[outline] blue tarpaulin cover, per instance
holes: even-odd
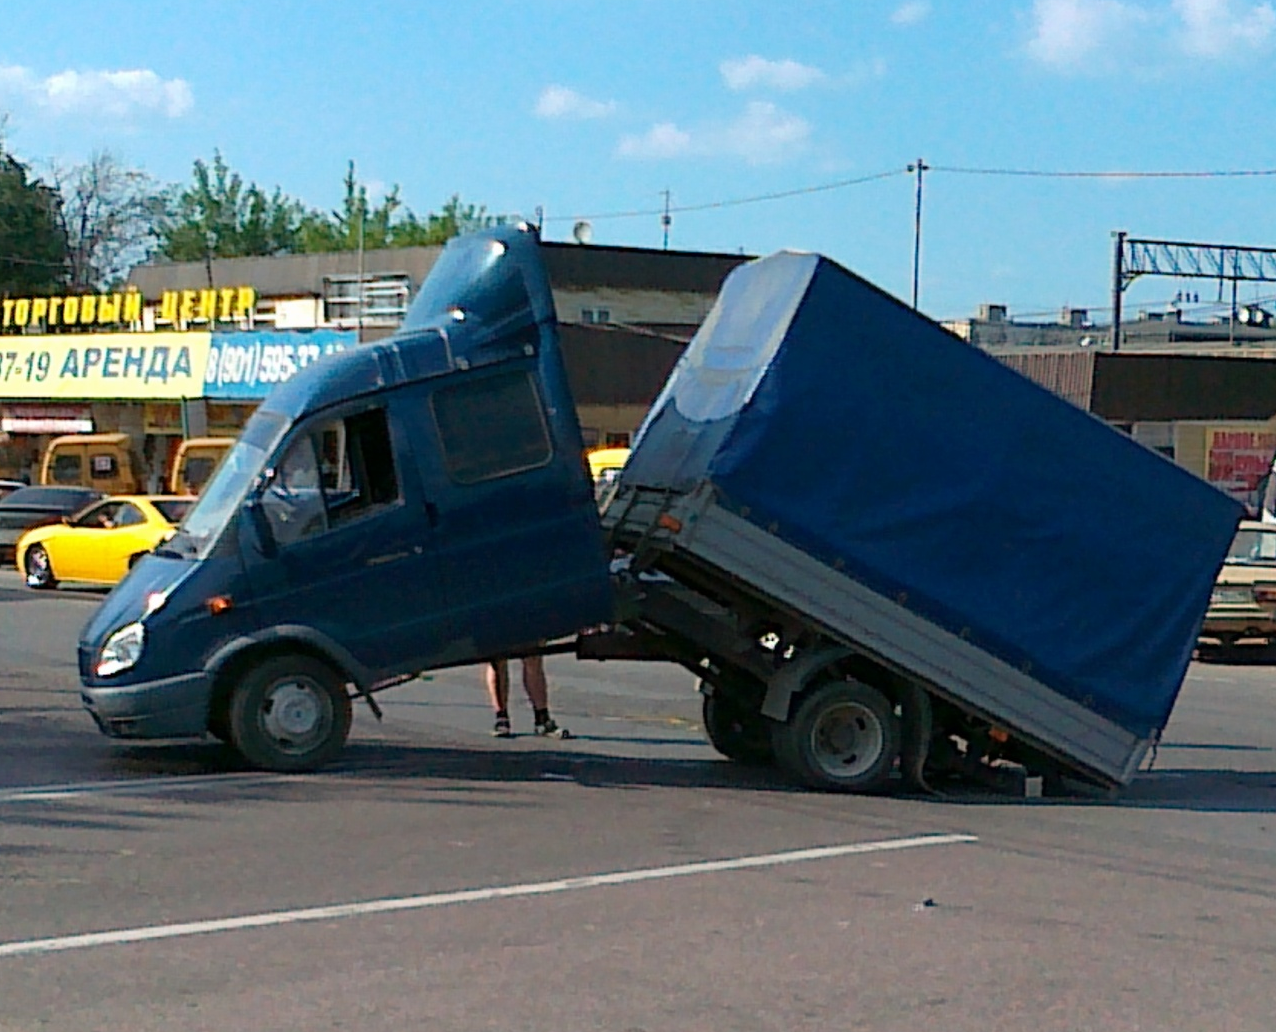
[[[1242,511],[1229,497],[1084,411],[1045,390],[828,259],[815,255],[783,252],[736,269],[647,416],[622,477],[623,483],[687,490],[708,481],[725,506],[831,566],[839,561],[848,575],[984,649],[1140,736],[1164,728],[1185,675],[1213,583]]]

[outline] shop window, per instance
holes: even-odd
[[[611,314],[609,309],[603,308],[586,308],[581,310],[581,322],[585,324],[606,324],[611,322]]]
[[[365,326],[398,326],[406,314],[411,287],[410,277],[405,273],[365,275],[361,284],[358,276],[343,275],[329,276],[324,278],[324,316],[327,323],[333,326],[351,328],[362,322]]]
[[[439,390],[433,396],[431,404],[442,447],[445,467],[451,478],[460,484],[473,484],[520,472],[547,464],[552,456],[552,447],[542,405],[529,373],[511,372],[481,378]]]

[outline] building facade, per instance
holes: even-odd
[[[386,337],[399,327],[411,298],[443,250],[439,246],[376,251],[148,264],[134,268],[126,288],[112,293],[0,299],[0,476],[38,477],[38,459],[52,435],[68,432],[128,432],[156,483],[182,436],[236,435],[266,392],[304,366],[334,352]],[[745,256],[545,242],[543,249],[562,331],[565,357],[587,444],[627,443],[679,353],[710,309],[723,279]]]

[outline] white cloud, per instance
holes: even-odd
[[[621,138],[617,152],[622,157],[647,160],[656,159],[666,159],[683,156],[692,152],[692,138],[691,134],[678,128],[674,123],[666,122],[653,125],[646,133],[639,135],[627,135]]]
[[[112,71],[63,71],[42,79],[28,68],[17,66],[0,66],[0,97],[16,105],[30,106],[48,115],[94,114],[120,118],[141,114],[157,114],[171,118],[180,117],[193,107],[194,99],[189,83],[179,78],[164,80],[154,71],[143,69]]]
[[[810,125],[802,118],[782,110],[770,102],[756,101],[749,103],[741,116],[718,132],[709,132],[707,139],[709,147],[742,157],[751,164],[779,163],[790,157],[804,146],[810,136]]]
[[[601,102],[587,97],[569,88],[559,85],[549,85],[542,91],[535,105],[535,114],[540,117],[550,119],[558,118],[587,119],[604,117],[615,111],[616,105],[614,101]]]
[[[927,17],[930,11],[930,3],[926,0],[906,0],[891,14],[891,21],[896,24],[903,25],[913,25],[919,23]]]
[[[1079,67],[1089,59],[1102,56],[1129,38],[1133,32],[1148,21],[1150,16],[1146,10],[1123,0],[1035,0],[1033,9],[1034,33],[1027,46],[1029,55],[1047,65],[1061,69]]]
[[[789,59],[772,61],[753,54],[743,58],[725,60],[720,63],[719,70],[728,88],[734,91],[741,91],[756,87],[768,87],[784,91],[800,90],[824,80],[826,76],[822,70]]]
[[[1232,52],[1262,50],[1276,35],[1276,12],[1271,3],[1238,4],[1232,0],[1174,0],[1172,7],[1182,23],[1178,36],[1180,46],[1187,54],[1212,58],[1222,57]]]
[[[1144,69],[1160,65],[1168,68],[1185,57],[1213,59],[1248,56],[1267,49],[1276,39],[1276,8],[1270,0],[1144,0],[1035,0],[1031,16],[1032,32],[1026,49],[1029,56],[1059,71],[1085,70]]]
[[[685,157],[731,157],[741,159],[752,165],[780,163],[803,151],[811,135],[811,125],[799,116],[785,111],[770,102],[755,101],[749,103],[738,117],[727,123],[712,124],[693,130],[685,130],[670,122],[655,124],[645,134],[624,136],[616,149],[619,156],[633,159],[658,160]]]

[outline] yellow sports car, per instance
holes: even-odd
[[[178,496],[130,496],[109,496],[61,522],[32,528],[19,539],[16,546],[16,563],[28,586],[39,589],[53,588],[61,581],[114,584],[121,580],[135,561],[169,537],[195,499]]]

